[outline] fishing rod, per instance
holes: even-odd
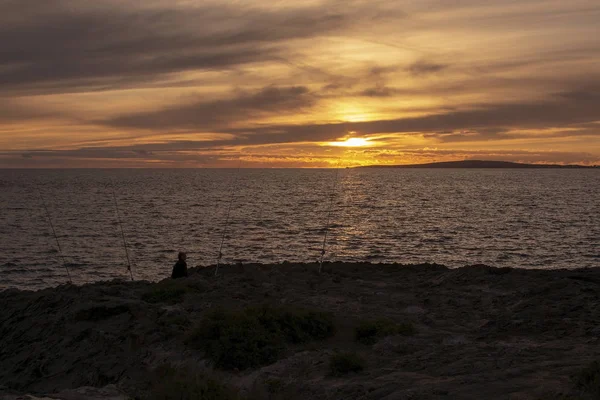
[[[72,285],[72,281],[70,273],[66,263],[54,226],[52,222],[51,216],[48,209],[44,198],[40,189],[36,183],[36,189],[42,203],[49,223],[58,248],[59,255],[62,260],[63,266],[67,273],[69,281]]]
[[[337,166],[334,179],[334,183],[331,191],[328,212],[325,229],[322,245],[321,254],[319,264],[319,273],[321,273],[325,254],[326,254],[326,248],[327,240],[330,224],[331,215],[332,213],[334,196],[338,181],[339,171],[339,160],[338,162],[338,168]]]
[[[242,159],[240,158],[236,173],[236,177],[234,183],[231,187],[230,196],[230,200],[226,216],[226,219],[220,243],[218,255],[217,263],[214,276],[217,276],[219,269],[222,256],[222,251],[225,239],[226,234],[229,226],[230,216],[234,198],[233,193],[234,195],[234,189],[236,189],[240,174],[240,170],[242,162]]]
[[[119,208],[115,191],[114,180],[111,185],[113,198],[115,206],[118,222],[120,227],[121,235],[123,242],[124,247],[128,264],[127,268],[130,274],[131,280],[134,281],[132,271],[130,258],[127,244],[122,223],[121,221]]]

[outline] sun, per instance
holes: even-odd
[[[349,138],[343,141],[333,142],[331,142],[327,143],[331,146],[346,147],[360,147],[369,146],[370,144],[369,140],[368,139],[360,138],[352,137],[354,138]]]

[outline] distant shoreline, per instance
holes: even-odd
[[[531,164],[502,161],[468,160],[462,161],[438,162],[421,164],[391,165],[375,165],[361,166],[356,168],[438,168],[442,169],[447,168],[484,168],[507,169],[590,169],[599,168],[600,166],[596,165],[592,166],[588,166],[576,164],[565,165],[555,164]]]

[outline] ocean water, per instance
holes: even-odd
[[[223,263],[248,262],[277,263],[287,261],[313,262],[319,259],[326,222],[330,216],[326,260],[412,263],[433,262],[455,267],[479,263],[498,266],[548,269],[594,267],[600,266],[600,170],[404,169],[343,169],[339,170],[273,169],[222,169],[150,170],[0,170],[0,289],[10,287],[37,289],[65,283],[67,278],[45,210],[46,205],[74,283],[82,283],[128,276],[126,256],[120,229],[124,230],[135,279],[157,280],[169,276],[179,250],[187,251],[189,266],[215,264],[223,235]],[[113,196],[114,189],[122,220],[119,225]],[[225,223],[230,205],[229,224]]]

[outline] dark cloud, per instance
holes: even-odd
[[[145,150],[141,150],[142,149],[138,150],[134,150],[134,154],[135,153],[141,156],[152,156],[153,154],[154,153]]]
[[[97,148],[86,148],[70,150],[32,150],[20,153],[20,157],[24,159],[52,158],[57,157],[96,159],[108,158],[129,159],[133,158],[146,159],[154,155],[153,153],[142,149],[140,150],[134,148],[125,150],[111,147],[99,147]],[[0,152],[0,155],[6,156],[18,154],[14,152]]]
[[[107,122],[110,125],[120,127],[155,130],[168,129],[205,130],[217,127],[223,128],[240,121],[244,121],[250,118],[273,114],[295,113],[313,105],[316,101],[316,97],[305,87],[296,86],[292,87],[277,87],[271,86],[254,93],[240,92],[237,97],[225,100],[209,101],[198,100],[191,103],[172,106],[158,111],[138,113],[115,118]]]
[[[448,141],[467,141],[497,138],[510,129],[544,129],[589,123],[597,120],[600,107],[600,92],[592,85],[586,89],[558,93],[550,100],[539,102],[500,104],[483,104],[467,110],[456,110],[428,116],[363,122],[293,125],[278,125],[232,129],[223,129],[218,132],[234,135],[232,139],[207,142],[178,142],[171,144],[177,149],[190,148],[206,148],[214,146],[250,145],[323,141],[332,141],[352,131],[362,135],[378,134],[422,133]],[[237,112],[244,118],[254,113],[293,109],[312,104],[314,98],[303,88],[289,88],[284,90],[268,88],[258,94],[222,102],[190,105],[149,113],[123,116],[111,121],[110,124],[135,128],[150,129],[154,126],[163,129],[187,128],[201,130],[205,127],[220,121],[219,117],[211,118],[211,111],[234,110],[226,117],[234,119]],[[149,151],[170,144],[146,144]],[[600,135],[599,131],[590,131],[590,135]]]
[[[461,66],[465,73],[472,75],[486,76],[492,74],[505,74],[510,72],[522,70],[526,68],[539,70],[545,67],[557,66],[557,64],[587,62],[585,61],[594,62],[600,51],[600,46],[597,43],[580,46],[548,50],[541,50],[531,54],[517,54],[511,57],[491,62],[463,62]]]
[[[123,84],[122,79],[130,79],[136,82],[157,78],[153,75],[196,69],[224,68],[259,60],[269,56],[270,49],[259,49],[229,48],[224,45],[209,45],[204,38],[185,34],[174,26],[167,30],[162,25],[176,24],[177,19],[183,17],[173,10],[120,13],[112,11],[100,11],[80,13],[72,13],[61,10],[55,10],[42,19],[29,21],[15,26],[4,25],[0,17],[0,37],[4,38],[0,55],[0,65],[5,66],[0,72],[0,86],[9,89],[29,88],[43,86],[70,88],[81,90]],[[0,8],[0,16],[6,13]],[[224,42],[223,38],[214,41]]]
[[[499,140],[511,138],[508,134],[509,130],[508,129],[490,128],[482,128],[477,130],[446,131],[440,132],[426,133],[422,136],[426,138],[436,139],[441,142],[448,143],[455,142],[476,141]]]
[[[283,41],[305,39],[338,31],[361,20],[360,9],[334,8],[320,8],[316,7],[259,9],[239,4],[203,3],[199,6],[131,8],[104,1],[95,3],[70,0],[41,2],[32,0],[0,2],[0,89],[37,92],[44,91],[95,90],[109,88],[121,88],[163,78],[168,74],[192,70],[226,69],[250,63],[280,59],[285,52]]]
[[[9,123],[27,120],[33,120],[59,117],[61,114],[56,112],[56,111],[33,107],[22,102],[10,99],[4,99],[0,98],[0,123]]]
[[[449,67],[449,64],[443,64],[420,60],[406,67],[392,66],[383,67],[379,66],[371,68],[367,73],[360,76],[360,81],[367,83],[370,87],[359,92],[358,95],[369,97],[392,97],[402,95],[424,95],[432,92],[432,88],[422,86],[417,89],[402,89],[390,86],[389,82],[393,80],[398,81],[397,72],[401,71],[415,77],[427,76],[441,71]],[[443,91],[454,92],[457,88],[455,84],[450,87],[436,87],[435,91]]]
[[[570,125],[568,128],[554,128],[550,131],[534,133],[529,133],[525,131],[506,129],[482,129],[475,131],[460,131],[450,132],[428,133],[423,135],[425,138],[434,139],[442,143],[477,142],[497,141],[508,140],[519,138],[538,137],[541,133],[546,140],[550,140],[554,138],[569,137],[600,137],[599,129],[587,129],[574,126],[576,128],[574,131]]]
[[[587,89],[560,93],[549,100],[540,102],[501,104],[483,104],[468,110],[456,111],[420,117],[377,121],[336,124],[319,124],[299,126],[282,126],[268,128],[282,133],[275,135],[270,134],[263,128],[253,130],[253,135],[246,136],[244,140],[255,143],[315,140],[332,140],[352,131],[362,134],[401,133],[419,132],[424,133],[435,133],[443,131],[467,131],[486,132],[490,135],[497,135],[501,130],[514,129],[564,127],[598,120],[598,111],[600,107],[600,92],[593,85]],[[597,130],[595,135],[600,135]]]
[[[361,96],[372,97],[392,97],[398,94],[400,91],[396,89],[384,86],[379,86],[377,87],[369,88],[364,90],[359,93]]]
[[[439,72],[449,67],[449,64],[444,64],[432,62],[424,60],[420,60],[410,65],[407,69],[409,73],[415,76],[420,76],[427,75]]]
[[[391,97],[403,93],[404,91],[396,88],[390,87],[389,84],[390,77],[402,68],[396,65],[388,66],[375,65],[368,68],[356,71],[352,77],[339,77],[334,81],[325,86],[323,90],[336,92],[337,95],[344,94],[349,95],[371,97]],[[367,88],[354,93],[343,93],[344,89],[346,91],[363,86],[367,86]]]

